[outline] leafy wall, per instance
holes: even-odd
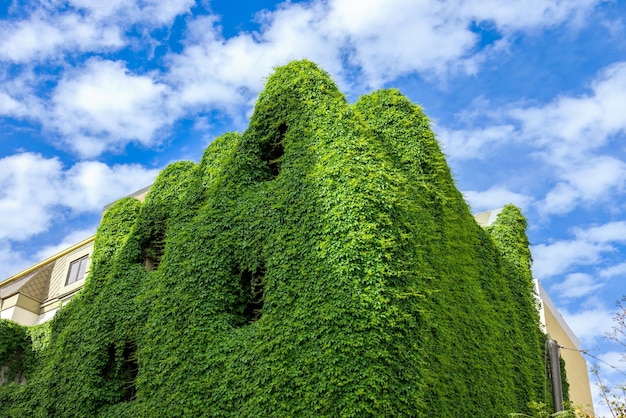
[[[377,91],[349,105],[327,74],[306,60],[282,66],[270,77],[244,134],[227,133],[210,144],[200,164],[181,162],[170,165],[160,175],[143,204],[131,198],[122,199],[107,212],[97,234],[91,274],[79,295],[58,313],[51,324],[50,339],[37,366],[28,368],[27,384],[0,387],[0,416],[70,417],[201,416],[221,417],[338,416],[494,417],[527,410],[528,401],[546,399],[542,344],[529,269],[530,259],[523,217],[515,207],[507,207],[494,226],[485,231],[476,224],[454,183],[444,157],[421,109],[395,90]]]

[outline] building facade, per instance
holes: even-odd
[[[8,319],[24,325],[30,326],[40,324],[51,319],[59,308],[70,301],[82,287],[89,272],[94,246],[95,235],[93,235],[0,282],[0,319]],[[142,202],[145,198],[151,186],[147,186],[130,195]],[[108,204],[103,210],[104,213],[112,204]]]
[[[569,389],[570,402],[589,416],[594,416],[593,404],[587,364],[581,350],[580,342],[537,279],[535,279],[535,289],[538,300],[539,313],[542,331],[550,338],[556,341],[560,348],[560,354],[565,362],[565,368]],[[477,223],[482,226],[488,226],[495,221],[501,209],[496,209],[474,215]]]
[[[51,319],[62,305],[68,303],[82,287],[90,270],[90,262],[94,247],[95,234],[1,282],[0,283],[0,318],[11,320],[23,325],[31,326],[43,323]],[[586,361],[581,353],[580,342],[559,312],[543,287],[535,280],[541,326],[548,337],[556,340],[561,348],[560,353],[565,362],[565,368],[569,385],[570,401],[588,415],[593,417],[593,407]],[[494,222],[500,209],[476,214],[475,219],[480,226],[487,226]],[[149,186],[131,195],[143,201],[149,189]]]
[[[90,268],[90,258],[93,252],[95,236],[90,236],[84,240],[34,265],[0,283],[0,318],[12,320],[21,324],[30,326],[39,324],[50,320],[61,306],[69,301],[82,287]]]

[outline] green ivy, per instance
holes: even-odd
[[[27,328],[16,323],[4,319],[0,319],[0,368],[4,368],[0,372],[3,378],[7,382],[11,382],[17,380],[21,380],[24,375],[25,369],[30,358],[31,351],[31,343]]]
[[[259,97],[248,128],[243,134],[229,133],[217,138],[207,149],[201,163],[180,162],[169,166],[159,176],[143,204],[129,198],[117,202],[105,215],[97,235],[92,268],[83,291],[53,318],[48,344],[32,377],[0,405],[1,416],[72,417],[202,416],[221,417],[334,416],[494,417],[527,410],[528,401],[544,401],[544,362],[530,271],[530,256],[521,213],[508,206],[493,227],[484,230],[477,225],[454,182],[428,120],[419,107],[394,90],[377,91],[349,105],[327,74],[309,61],[300,61],[278,68]]]
[[[510,293],[508,320],[513,323],[513,333],[508,335],[509,342],[514,349],[512,363],[517,375],[517,381],[521,383],[517,388],[518,395],[526,404],[541,399],[551,404],[551,397],[546,394],[548,386],[545,370],[532,367],[534,363],[533,358],[544,353],[546,336],[540,331],[537,300],[530,268],[532,261],[528,239],[525,232],[526,228],[526,221],[519,209],[512,205],[506,205],[494,223],[486,228],[497,247],[508,282]]]

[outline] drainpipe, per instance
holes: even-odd
[[[547,340],[550,368],[550,375],[553,398],[553,403],[555,412],[563,411],[563,398],[561,374],[559,355],[559,347],[556,341],[550,338]]]

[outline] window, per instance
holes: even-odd
[[[68,285],[83,279],[85,275],[86,268],[88,260],[88,255],[80,258],[72,262],[70,266],[66,282],[66,285]]]

